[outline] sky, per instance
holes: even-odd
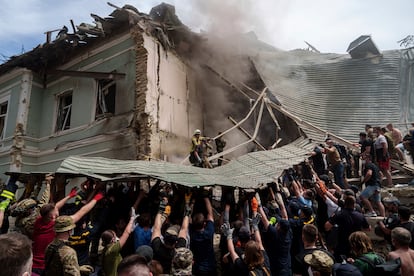
[[[414,17],[412,13],[414,9],[414,1],[410,0],[340,0],[211,0],[163,0],[167,3],[174,4],[179,19],[195,32],[208,31],[224,36],[230,34],[254,31],[259,39],[279,49],[288,50],[303,48],[307,48],[306,41],[323,53],[345,53],[350,43],[361,35],[371,35],[374,42],[381,51],[401,48],[398,41],[409,35],[414,35]],[[2,12],[0,19],[0,63],[6,61],[8,57],[26,52],[45,42],[46,38],[45,32],[58,29],[65,25],[71,30],[70,19],[74,20],[75,25],[82,23],[93,23],[90,13],[96,14],[102,17],[106,17],[115,9],[108,5],[106,0],[0,0],[0,5]],[[126,4],[134,5],[140,12],[148,13],[152,7],[162,2],[153,0],[130,0],[126,1],[112,0],[111,3],[121,7]]]

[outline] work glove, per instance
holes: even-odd
[[[259,230],[258,225],[259,224],[261,220],[261,215],[259,214],[255,214],[257,215],[253,217],[250,221],[251,226],[254,231],[258,231]]]
[[[185,209],[184,216],[190,216],[192,212],[192,209],[190,205],[186,204]]]
[[[200,165],[202,162],[202,160],[199,156],[197,160]]]
[[[80,269],[81,274],[88,275],[94,272],[94,268],[92,266],[88,265],[83,265],[79,267]]]
[[[258,207],[259,205],[257,200],[254,196],[251,200],[251,206],[252,212],[256,212],[258,211]]]
[[[278,209],[279,207],[276,201],[275,200],[271,200],[270,202],[269,200],[268,207],[268,208],[274,211]]]
[[[5,211],[10,203],[10,199],[5,199],[7,200],[3,200],[1,203],[0,201],[0,211]]]
[[[166,208],[168,204],[168,199],[164,197],[160,200],[158,213],[162,213],[161,214],[165,213]]]
[[[190,202],[192,194],[190,191],[189,193],[185,193],[185,204],[188,205],[190,204]]]
[[[257,200],[258,207],[262,206],[261,200],[260,196],[258,192],[256,192],[255,196],[256,202]]]
[[[230,224],[229,223],[225,223],[221,226],[221,230],[223,234],[227,239],[228,240],[232,240],[233,238],[232,233],[233,235],[234,228],[230,228]]]
[[[96,194],[93,199],[97,201],[102,200],[100,199],[104,198],[104,194],[100,192],[101,193]]]
[[[137,221],[135,220],[140,216],[138,213],[137,215],[134,207],[131,207],[131,216],[130,218],[133,222],[133,224],[131,228],[131,232],[133,232],[138,225],[139,225]]]
[[[276,217],[271,217],[269,221],[269,224],[272,225],[276,225],[277,221]]]
[[[78,187],[73,187],[70,192],[69,194],[69,198],[72,198],[76,196],[78,192],[79,188],[78,190]]]

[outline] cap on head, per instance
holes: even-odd
[[[151,247],[147,245],[142,245],[137,248],[135,253],[145,258],[148,264],[149,263],[152,261],[153,257],[153,251],[152,247]]]
[[[305,255],[304,257],[304,261],[315,270],[317,271],[330,273],[332,270],[332,266],[334,265],[334,261],[332,257],[328,255],[329,254],[321,250],[316,250],[309,254]]]
[[[197,128],[194,132],[194,135],[200,135],[201,133],[202,132],[198,129]]]
[[[60,216],[56,218],[54,227],[55,231],[55,232],[59,233],[68,231],[73,229],[77,226],[73,223],[73,220],[71,216]]]
[[[26,199],[24,199],[16,204],[15,208],[12,211],[12,216],[17,216],[25,213],[30,209],[36,206],[37,204],[37,203],[34,199],[28,198]]]
[[[240,241],[242,242],[246,242],[250,240],[250,232],[248,228],[249,227],[243,226],[239,229],[238,235],[237,235]]]

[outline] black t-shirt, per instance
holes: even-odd
[[[316,147],[315,147],[313,151],[317,154],[311,157],[314,169],[318,176],[325,174],[326,174],[326,168],[322,152],[321,152],[320,148]]]
[[[370,150],[371,160],[374,160],[374,144],[372,140],[368,138],[367,139],[359,141],[359,144],[361,144],[361,153],[364,153],[366,149],[366,147],[370,146]]]
[[[375,186],[375,185],[379,186],[381,185],[379,169],[374,163],[370,162],[366,163],[364,171],[364,177],[369,169],[370,170],[372,171],[372,175],[371,177],[366,183],[367,186]]]
[[[273,274],[286,275],[290,273],[291,267],[291,259],[290,252],[292,241],[292,231],[289,224],[289,229],[285,232],[278,230],[276,226],[272,226],[270,225],[267,231],[263,233],[262,237],[263,243],[269,258],[270,262],[270,267]]]
[[[177,243],[175,247],[173,248],[166,247],[164,243],[162,242],[160,237],[157,237],[152,240],[151,244],[153,251],[154,254],[153,259],[159,261],[161,265],[163,268],[164,273],[169,274],[171,270],[172,260],[173,257],[175,252],[175,249],[181,247],[185,247],[186,245],[186,240],[182,238],[179,238]]]
[[[350,246],[348,240],[349,236],[354,232],[369,228],[369,225],[365,217],[360,213],[354,210],[350,209],[343,208],[338,214],[336,214],[329,219],[329,222],[333,225],[338,224],[338,241],[340,241],[335,249],[335,257],[339,260],[341,255],[349,256],[350,250]]]

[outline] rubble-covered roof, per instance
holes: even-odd
[[[280,176],[284,170],[303,161],[314,146],[305,139],[300,139],[288,145],[273,150],[253,152],[240,157],[231,161],[227,164],[213,169],[206,169],[190,166],[181,165],[167,162],[155,161],[117,160],[98,157],[88,157],[72,156],[65,159],[58,168],[57,173],[91,176],[104,181],[119,179],[121,177],[125,178],[137,176],[149,177],[190,187],[218,185],[230,186],[234,186],[242,188],[259,188],[263,184],[269,183],[275,181],[275,177]]]
[[[285,108],[296,116],[322,129],[351,141],[358,141],[359,132],[363,131],[365,124],[385,126],[385,124],[402,122],[403,119],[413,120],[414,112],[412,95],[413,89],[409,84],[401,50],[385,51],[382,56],[368,59],[352,59],[344,55],[320,54],[305,52],[286,52],[282,54],[274,52],[261,53],[253,58],[256,68],[263,80]],[[312,134],[312,130],[301,124],[307,134]],[[313,133],[317,136],[322,139],[321,134]]]

